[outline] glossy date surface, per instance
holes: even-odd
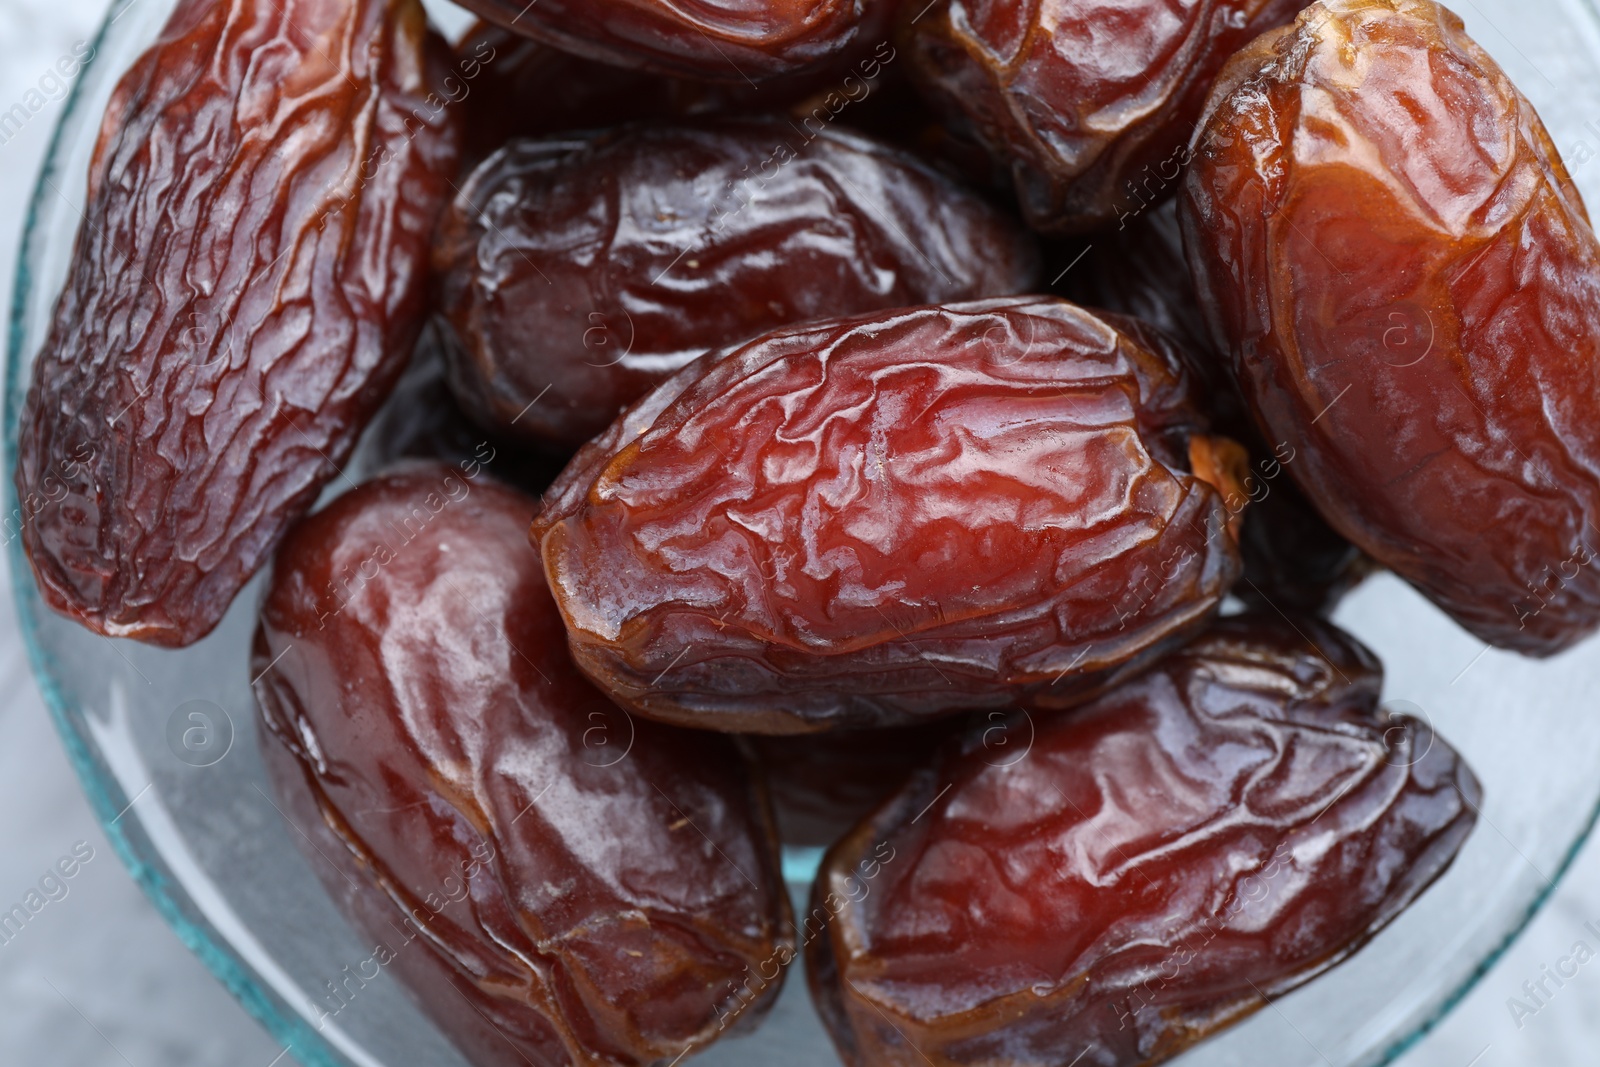
[[[663,1063],[766,1011],[781,981],[749,990],[746,972],[776,971],[793,956],[793,939],[766,802],[729,739],[632,720],[585,681],[564,654],[562,624],[525,531],[538,502],[491,482],[476,464],[422,464],[366,482],[299,525],[284,543],[263,608],[252,663],[270,767],[285,811],[316,845],[307,855],[332,892],[391,960],[423,1007],[475,1063],[542,1067]]]
[[[24,543],[45,603],[100,633],[181,647],[207,634],[292,521],[310,507],[403,367],[423,310],[427,243],[458,154],[453,114],[434,90],[443,51],[414,0],[250,0],[232,5],[183,0],[153,45],[117,83],[90,164],[84,219],[21,417],[16,485],[22,501],[54,485],[54,501],[24,527]]]
[[[911,2],[902,7],[898,39],[921,85],[949,120],[967,126],[1012,175],[1022,209],[1031,226],[1046,232],[1080,232],[1118,223],[1175,194],[1189,155],[1188,145],[1214,77],[1232,53],[1260,33],[1291,20],[1301,0],[936,0],[929,6]]]
[[[1600,624],[1600,436],[1600,249],[1580,197],[1532,107],[1447,10],[1425,0],[1339,0],[1309,7],[1294,27],[1255,42],[1222,75],[1184,195],[1185,240],[1217,338],[1226,346],[1261,426],[1301,454],[1290,470],[1330,524],[1488,643],[1542,656],[1567,647]]]
[[[483,163],[466,182],[442,221],[433,260],[438,274],[439,311],[457,395],[481,423],[530,440],[574,448],[608,426],[622,407],[699,355],[791,322],[891,307],[1010,294],[1034,284],[1038,255],[1030,237],[995,209],[905,152],[821,122],[771,118],[672,126],[630,126],[617,131],[511,142]]]
[[[559,0],[469,0],[463,5],[483,18],[567,52],[621,68],[634,68],[686,77],[743,84],[814,69],[863,41],[879,39],[887,19],[892,0]]]
[[[1207,437],[1183,370],[1090,313],[1049,298],[1017,298],[892,311],[790,327],[703,358],[648,394],[576,457],[550,491],[534,528],[580,667],[625,706],[668,721],[759,734],[903,724],[1027,699],[1046,705],[1072,703],[1203,626],[1238,573],[1237,547],[1221,492],[1209,481],[1231,444]]]
[[[1474,825],[1481,789],[1468,767],[1424,722],[1380,711],[1381,667],[1368,651],[1327,623],[1268,614],[1228,618],[1146,674],[1069,713],[1014,719],[1004,734],[1027,754],[996,746],[994,730],[975,731],[925,769],[827,854],[802,926],[815,1001],[849,1067],[909,1067],[914,1064],[1140,1067],[1162,1061],[1348,957],[1445,871]]]

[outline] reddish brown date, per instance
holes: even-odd
[[[1289,469],[1332,525],[1488,643],[1542,656],[1567,647],[1600,624],[1600,436],[1600,249],[1581,200],[1533,108],[1448,11],[1426,0],[1339,0],[1310,6],[1294,26],[1255,42],[1222,75],[1183,201],[1186,243],[1207,304],[1261,426],[1300,453]]]
[[[916,726],[869,730],[847,730],[800,736],[751,736],[745,740],[770,789],[779,836],[784,843],[813,847],[832,845],[897,789],[914,770],[926,763],[960,723],[960,718]],[[990,712],[997,723],[1003,712]]]
[[[452,382],[464,406],[482,423],[528,439],[574,447],[606,428],[623,406],[704,352],[791,322],[883,308],[1015,293],[1034,284],[1037,252],[1027,235],[974,195],[900,150],[828,126],[769,118],[676,127],[627,127],[620,131],[512,142],[478,167],[444,216],[434,256]]]
[[[562,624],[525,531],[537,502],[487,481],[475,468],[425,464],[367,482],[297,526],[282,548],[261,615],[252,664],[269,758],[286,813],[322,846],[306,850],[330,889],[386,952],[423,1006],[475,1064],[543,1067],[660,1064],[713,1040],[741,1015],[760,1017],[781,983],[770,983],[759,998],[741,994],[746,970],[776,971],[793,956],[792,927],[767,806],[729,739],[633,720],[584,681],[564,654]]]
[[[1261,32],[1291,20],[1302,0],[1088,0],[935,0],[929,7],[910,2],[901,8],[900,40],[914,73],[934,104],[954,123],[966,125],[1012,175],[1023,213],[1034,228],[1053,233],[1080,232],[1128,219],[1175,193],[1189,156],[1188,144],[1214,78],[1231,54]]]
[[[686,77],[743,84],[822,67],[848,49],[882,35],[893,0],[696,0],[692,3],[661,0],[470,0],[463,5],[483,18],[572,54],[612,65]]]
[[[1370,562],[1347,540],[1329,526],[1286,473],[1297,457],[1294,448],[1281,440],[1269,445],[1260,435],[1223,356],[1213,344],[1184,257],[1175,203],[1168,203],[1147,213],[1116,237],[1097,235],[1087,249],[1063,249],[1071,266],[1063,276],[1063,292],[1078,302],[1131,316],[1156,327],[1176,343],[1175,348],[1203,385],[1206,410],[1220,431],[1244,444],[1251,455],[1250,473],[1240,488],[1251,509],[1242,527],[1241,546],[1244,572],[1233,592],[1250,605],[1303,613],[1328,613],[1370,571]]]
[[[1237,547],[1217,481],[1231,443],[1206,437],[1183,372],[1104,321],[1062,300],[1021,298],[887,312],[789,327],[701,359],[649,394],[578,455],[550,491],[534,528],[580,667],[622,703],[649,716],[684,724],[763,734],[896,725],[1028,699],[1048,706],[1070,703],[1152,658],[1205,623],[1238,573]]]
[[[213,629],[234,596],[340,465],[405,363],[422,314],[428,239],[458,153],[452,114],[433,90],[444,51],[414,0],[251,0],[234,5],[182,0],[157,41],[117,84],[90,165],[84,217],[47,339],[37,358],[21,423],[16,484],[23,499],[54,475],[66,485],[61,501],[25,527],[23,541],[45,602],[97,632],[172,646],[188,645]]]
[[[828,854],[814,888],[813,911],[802,923],[814,998],[845,1063],[853,1067],[1020,1064],[1042,1067],[1145,1067],[1165,1060],[1351,955],[1445,871],[1474,825],[1481,790],[1469,768],[1424,722],[1379,711],[1381,667],[1365,648],[1325,623],[1270,615],[1231,617],[1139,678],[1071,714],[1014,719],[1004,735],[1029,749],[1021,759],[989,729],[974,732],[921,772]]]

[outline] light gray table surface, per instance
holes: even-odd
[[[11,605],[9,577],[0,565],[0,912],[19,902],[64,855],[93,853],[66,885],[67,895],[51,903],[16,937],[0,947],[0,1064],[25,1067],[62,1063],[74,1067],[289,1067],[293,1060],[243,1011],[169,930],[121,867],[90,812],[29,674]],[[1600,928],[1600,849],[1590,843],[1545,911],[1463,1004],[1401,1061],[1402,1067],[1479,1067],[1600,1064],[1600,962],[1589,965],[1559,987],[1546,976],[1580,939],[1600,943],[1583,928],[1590,921]],[[0,0],[0,112],[23,100],[56,59],[93,33],[103,10],[103,0]],[[0,290],[8,307],[22,217],[60,104],[49,100],[0,150]],[[1532,1006],[1523,983],[1533,983],[1542,1008],[1514,1020],[1510,997]],[[1600,708],[1574,709],[1574,714],[1600,714]],[[1536,991],[1542,978],[1549,997]]]

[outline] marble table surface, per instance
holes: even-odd
[[[10,606],[9,577],[0,566],[0,900],[21,899],[64,855],[90,856],[68,885],[68,891],[0,951],[0,1064],[69,1064],[78,1067],[288,1067],[294,1061],[243,1011],[168,929],[122,868],[93,819],[31,679]],[[1401,1061],[1402,1067],[1479,1067],[1590,1064],[1600,1060],[1600,968],[1585,969],[1559,987],[1544,977],[1600,917],[1600,848],[1592,842],[1571,870],[1551,904],[1467,999]],[[0,112],[25,99],[59,56],[93,34],[105,0],[0,0]],[[42,105],[10,139],[0,133],[0,292],[9,298],[22,215],[60,105],[46,79]],[[1538,1011],[1514,1017],[1508,1001],[1545,979]]]

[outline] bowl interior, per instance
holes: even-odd
[[[4,478],[6,530],[17,602],[34,670],[88,795],[123,861],[183,938],[301,1062],[310,1065],[466,1065],[386,971],[371,980],[349,978],[374,951],[339,915],[297,847],[299,833],[272,801],[257,749],[247,652],[261,580],[251,584],[212,636],[184,651],[166,651],[95,636],[42,608],[15,531],[21,512],[10,477]],[[1486,789],[1479,826],[1453,867],[1418,903],[1351,960],[1179,1060],[1186,1067],[1272,1063],[1284,1067],[1361,1067],[1391,1061],[1463,995],[1539,908],[1591,829],[1600,797],[1600,718],[1589,713],[1600,684],[1596,641],[1538,663],[1483,647],[1392,576],[1366,582],[1340,609],[1337,620],[1376,650],[1388,668],[1387,700],[1430,722],[1468,758]],[[161,28],[172,0],[120,0],[112,7],[61,121],[30,207],[10,319],[4,426],[9,455],[14,455],[22,399],[82,215],[86,167],[101,114],[114,82]],[[1467,27],[1536,103],[1591,204],[1600,203],[1600,65],[1600,16],[1588,0],[1461,0]],[[796,971],[772,1017],[756,1035],[726,1040],[696,1058],[699,1063],[810,1067],[837,1062]],[[800,905],[815,850],[785,857]]]

